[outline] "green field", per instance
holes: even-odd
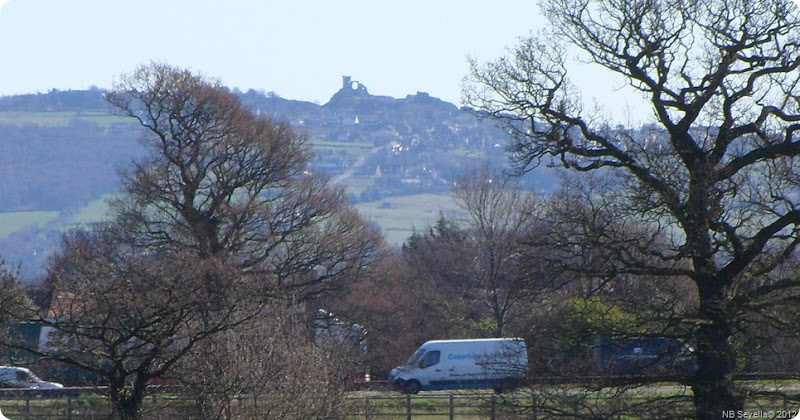
[[[106,195],[89,203],[71,222],[72,225],[85,225],[104,220],[107,216],[108,208],[107,200],[114,196],[110,195]]]
[[[414,231],[420,232],[437,221],[441,213],[446,215],[458,214],[460,210],[456,203],[447,195],[429,194],[418,194],[414,195],[391,197],[379,201],[356,204],[356,208],[363,217],[380,225],[388,244],[403,244]]]
[[[59,211],[32,211],[30,212],[16,212],[0,213],[0,238],[7,238],[10,234],[28,227],[40,227],[55,219],[59,215]]]
[[[455,202],[447,195],[427,194],[391,197],[378,201],[358,204],[354,206],[365,219],[377,223],[381,228],[388,243],[396,245],[403,244],[414,231],[422,231],[436,221],[441,213],[451,215],[460,211]],[[106,215],[108,209],[107,202],[109,196],[92,202],[72,221],[72,225],[83,225],[102,220]]]
[[[415,231],[422,231],[435,222],[441,214],[450,215],[459,213],[459,209],[453,200],[447,195],[427,194],[390,197],[379,201],[357,204],[355,207],[364,218],[380,225],[388,243],[398,245],[406,241]],[[60,212],[54,211],[34,211],[26,212],[0,213],[0,238],[6,238],[12,233],[29,226],[41,227],[56,218]],[[103,220],[106,216],[108,209],[107,201],[110,195],[89,203],[71,222],[71,226],[84,225]],[[360,185],[357,181],[353,186],[356,191]]]
[[[64,127],[69,126],[71,121],[76,118],[82,120],[95,123],[99,126],[104,127],[108,127],[117,123],[128,123],[133,121],[129,118],[110,114],[102,111],[92,112],[81,112],[63,111],[41,112],[2,111],[0,114],[0,125],[22,125],[31,124],[48,127]]]
[[[345,142],[335,141],[314,140],[310,141],[313,146],[314,151],[318,153],[326,151],[344,152],[348,158],[352,158],[356,159],[362,156],[375,147],[372,142]]]
[[[34,227],[39,228],[56,219],[59,215],[59,211],[31,211],[29,212],[12,212],[0,213],[0,239],[6,238],[13,233],[24,229],[28,227]],[[104,220],[108,209],[107,200],[110,196],[106,196],[90,203],[76,216],[71,221],[70,226],[84,225]]]

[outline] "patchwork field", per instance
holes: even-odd
[[[417,194],[404,196],[391,197],[378,201],[357,204],[355,207],[364,218],[378,224],[381,228],[389,244],[399,245],[406,241],[415,231],[422,231],[435,222],[441,214],[448,216],[459,214],[460,210],[454,201],[448,195],[426,194]],[[29,212],[0,213],[0,239],[8,237],[12,233],[30,226],[41,227],[56,218],[59,213],[55,211],[35,211]],[[106,215],[108,209],[107,202],[108,196],[92,202],[71,220],[70,226],[83,225],[102,220]]]
[[[426,194],[391,197],[379,201],[364,203],[360,203],[355,206],[363,217],[380,225],[388,243],[398,245],[406,241],[415,231],[421,232],[434,223],[443,214],[447,216],[457,215],[461,211],[455,202],[448,195]]]

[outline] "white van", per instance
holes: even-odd
[[[0,366],[0,387],[7,388],[47,389],[60,389],[64,386],[58,383],[45,381],[39,378],[28,369],[20,367]]]
[[[497,338],[493,339],[438,340],[425,342],[405,364],[392,370],[389,379],[389,385],[405,393],[415,394],[421,390],[431,390],[477,388],[492,388],[498,392],[511,390],[523,384],[527,368],[527,355],[524,340],[517,338]]]

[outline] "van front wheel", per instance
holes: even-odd
[[[407,381],[404,385],[404,392],[407,394],[416,394],[420,391],[421,387],[419,382],[415,380],[409,380],[411,381]]]

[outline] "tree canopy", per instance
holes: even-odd
[[[800,152],[798,95],[800,91],[800,17],[796,6],[788,1],[771,0],[755,1],[552,0],[541,3],[551,25],[548,30],[522,40],[508,57],[483,64],[474,61],[466,95],[471,106],[508,122],[514,139],[513,158],[520,172],[528,170],[545,160],[579,172],[602,170],[619,178],[614,218],[638,222],[647,228],[637,233],[642,238],[666,238],[667,242],[639,240],[639,244],[657,244],[639,250],[654,258],[628,258],[624,242],[609,242],[609,276],[624,273],[660,276],[669,279],[689,278],[696,285],[696,308],[682,315],[682,321],[692,332],[687,336],[695,343],[698,370],[690,379],[698,418],[717,418],[723,410],[744,408],[744,396],[733,383],[737,353],[731,340],[744,311],[759,311],[767,300],[776,305],[797,299],[799,283],[779,270],[796,255],[800,220],[795,158]],[[648,101],[654,122],[638,130],[612,128],[595,110],[587,109],[569,76],[568,54],[577,50],[586,61],[617,76]]]

